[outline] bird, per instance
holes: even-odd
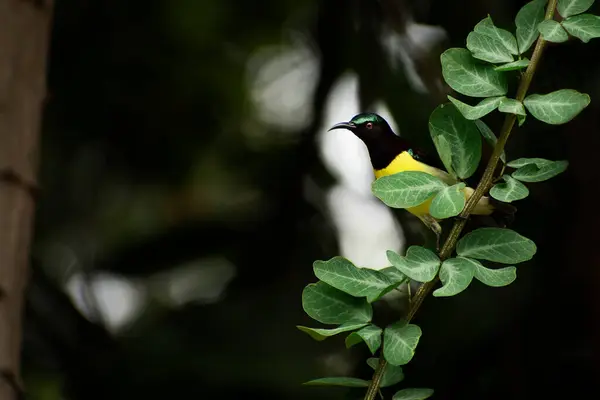
[[[376,113],[365,112],[355,115],[350,121],[337,123],[328,130],[345,129],[350,131],[364,143],[368,151],[375,179],[406,171],[418,171],[427,173],[438,178],[448,185],[453,185],[460,182],[447,172],[435,166],[437,163],[423,151],[411,145],[409,141],[395,133],[385,119]],[[438,249],[442,231],[439,219],[432,217],[428,210],[435,195],[433,195],[423,203],[413,207],[406,208],[406,210],[421,220],[436,236],[436,242]],[[470,214],[484,216],[490,216],[497,210],[504,214],[514,213],[514,207],[497,201],[488,196],[483,196]],[[467,201],[475,190],[471,187],[466,186],[463,190]]]

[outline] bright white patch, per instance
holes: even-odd
[[[404,241],[403,232],[394,217],[391,210],[385,206],[376,198],[367,198],[342,185],[336,185],[329,192],[327,196],[328,207],[339,233],[339,243],[342,255],[350,260],[358,266],[376,269],[386,268],[390,265],[387,259],[386,250],[400,251],[400,248]]]
[[[114,333],[118,332],[130,325],[141,313],[145,305],[145,292],[142,286],[123,277],[104,272],[98,273],[91,273],[87,278],[82,272],[76,272],[69,279],[66,285],[65,290],[78,310],[90,321],[104,324],[107,329]]]
[[[327,130],[336,123],[349,120],[355,115],[359,113],[358,100],[358,80],[356,74],[349,73],[344,75],[333,85],[326,103],[322,128],[318,129],[321,133],[319,137],[322,160],[331,173],[342,185],[346,186],[367,197],[371,196],[370,187],[374,177],[367,149],[361,140],[346,129]]]
[[[374,197],[371,192],[371,185],[374,177],[368,153],[364,144],[348,130],[340,130],[326,131],[335,123],[347,121],[360,112],[358,97],[358,79],[355,74],[349,73],[344,75],[334,84],[326,102],[323,124],[320,129],[319,137],[321,154],[324,164],[338,181],[327,193],[326,199],[329,212],[338,233],[338,241],[342,255],[359,266],[375,269],[381,269],[389,266],[386,255],[386,250],[403,251],[405,241],[401,227],[396,221],[390,209]],[[397,126],[384,105],[380,104],[375,110],[386,119],[397,133]]]
[[[89,320],[98,323],[104,323],[106,328],[113,333],[119,333],[132,324],[141,313],[146,303],[147,296],[155,297],[169,306],[177,307],[193,302],[204,304],[213,303],[221,299],[228,284],[235,275],[235,267],[227,261],[220,259],[205,259],[183,265],[179,267],[155,274],[143,282],[135,282],[126,278],[104,272],[98,273],[93,273],[86,277],[80,272],[73,273],[65,286],[65,290],[72,300],[76,308]]]
[[[191,302],[203,304],[213,303],[222,299],[227,286],[236,274],[236,267],[225,259],[219,258],[197,260],[166,271],[161,272],[151,277],[149,281],[154,294],[162,301],[170,306],[179,307]]]
[[[296,39],[291,46],[274,46],[261,49],[248,60],[247,74],[251,93],[251,97],[256,108],[256,114],[261,121],[283,130],[296,130],[304,128],[310,124],[313,114],[312,102],[319,76],[320,61],[316,54],[304,41]]]

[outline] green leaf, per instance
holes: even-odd
[[[525,53],[531,46],[539,36],[539,32],[537,27],[544,19],[544,8],[546,4],[546,0],[534,0],[524,5],[519,11],[516,16],[515,22],[516,24],[516,34],[519,50],[521,54]]]
[[[528,164],[518,169],[511,174],[513,178],[523,182],[541,182],[552,178],[565,171],[568,166],[568,161],[564,160],[559,161],[555,161],[540,167],[534,164]]]
[[[522,126],[526,119],[526,115],[517,115],[518,125],[519,127]]]
[[[343,324],[349,322],[366,323],[371,321],[372,315],[372,306],[363,298],[356,298],[334,288],[323,282],[318,282],[307,285],[304,289],[302,295],[302,303],[304,311],[312,318],[324,324]]]
[[[395,174],[381,177],[373,182],[372,187],[373,194],[387,205],[394,208],[407,208],[416,206],[424,202],[440,190],[446,187],[445,183],[436,177],[427,173],[418,171],[406,171]]]
[[[492,97],[484,99],[475,106],[471,106],[456,99],[449,95],[448,94],[448,98],[466,119],[471,120],[476,120],[488,114],[497,108],[500,102],[503,97]]]
[[[386,252],[388,260],[392,265],[400,270],[404,274],[410,278],[419,282],[428,282],[434,279],[438,271],[441,262],[438,256],[432,251],[420,246],[410,246],[407,250],[406,256],[403,257],[390,250]]]
[[[408,363],[412,358],[422,333],[421,329],[416,325],[410,324],[400,321],[385,328],[384,332],[383,355],[388,363],[395,366],[404,365]]]
[[[469,50],[461,48],[450,48],[441,55],[442,73],[445,80],[451,88],[462,94],[473,97],[479,97],[502,96],[506,94],[508,89],[506,77],[495,70],[493,66],[480,63],[473,58]]]
[[[367,345],[372,354],[373,354],[378,350],[381,345],[382,341],[382,329],[374,325],[369,325],[355,332],[354,332],[347,336],[345,342],[347,349],[358,343],[364,341]]]
[[[402,381],[404,378],[402,367],[392,365],[388,363],[385,368],[384,374],[381,380],[380,387],[387,387],[392,386]],[[371,368],[375,370],[379,363],[379,358],[372,357],[372,358],[367,359],[367,363]]]
[[[468,287],[472,280],[474,275],[474,267],[470,260],[462,257],[448,259],[443,262],[441,267],[439,276],[443,286],[433,292],[433,297],[444,297],[453,296],[463,291]]]
[[[489,269],[485,267],[480,263],[477,260],[469,259],[474,265],[474,277],[485,285],[493,287],[499,287],[506,286],[513,282],[516,278],[516,268],[513,266],[496,269]]]
[[[529,164],[533,164],[538,166],[539,168],[552,163],[554,162],[546,159],[538,158],[520,158],[507,163],[507,166],[513,168],[519,168]]]
[[[398,285],[401,281],[394,281],[388,276],[380,271],[364,268],[358,268],[348,260],[339,256],[337,256],[327,261],[314,261],[313,266],[315,276],[331,286],[355,297],[366,297],[369,303],[373,302],[393,288]]]
[[[434,392],[434,389],[422,388],[406,388],[408,389],[403,389],[395,393],[392,400],[423,400],[428,398],[432,396]]]
[[[586,11],[591,7],[595,0],[558,0],[557,9],[560,15],[564,18],[571,17],[569,16],[580,14]]]
[[[493,149],[496,146],[497,140],[496,136],[490,128],[482,120],[475,121],[476,126],[481,134],[484,138],[490,145]],[[503,151],[500,158],[501,158],[502,162],[506,163],[506,156],[505,151]]]
[[[587,14],[583,14],[568,18],[561,23],[568,33],[586,43],[587,43],[592,39],[600,37],[600,17],[595,15]]]
[[[504,46],[502,42],[492,37],[487,36],[477,32],[470,32],[467,38],[466,46],[469,51],[471,51],[473,57],[485,61],[492,63],[505,63],[513,61],[513,57],[508,49]]]
[[[456,249],[458,256],[481,259],[506,264],[514,264],[530,260],[536,252],[536,246],[534,242],[512,230],[509,229],[491,228],[480,228],[470,232],[460,239],[457,245]]]
[[[379,358],[377,357],[371,357],[366,360],[367,364],[374,370],[376,370],[379,363]],[[400,366],[399,368],[401,368]]]
[[[304,383],[304,385],[315,386],[340,386],[344,387],[365,388],[369,386],[370,382],[365,380],[351,377],[326,377],[312,380]]]
[[[559,43],[564,42],[568,40],[568,35],[560,23],[554,20],[544,20],[538,25],[538,29],[544,39],[550,42]]]
[[[494,67],[494,70],[497,71],[503,72],[523,69],[529,66],[529,59],[527,58],[522,58],[524,59],[516,60],[516,61],[501,65]]]
[[[502,179],[504,180],[504,183],[498,183],[494,185],[490,191],[490,195],[494,198],[501,201],[509,203],[513,201],[520,200],[525,198],[529,195],[529,191],[527,187],[522,183],[508,175],[503,175]]]
[[[441,135],[437,135],[432,139],[442,162],[448,173],[456,180],[456,174],[452,166],[452,154],[451,145],[445,137]]]
[[[306,326],[296,326],[299,330],[308,334],[314,339],[318,341],[322,341],[329,337],[333,336],[337,334],[350,331],[361,328],[367,325],[367,323],[359,323],[350,322],[343,324],[337,328],[327,329],[304,327]]]
[[[521,115],[526,115],[526,113],[522,103],[517,100],[504,97],[501,101],[498,108],[499,112]]]
[[[524,100],[524,104],[528,111],[537,119],[545,123],[556,125],[563,124],[571,120],[590,104],[590,99],[589,95],[570,89],[562,89],[545,95],[534,94],[527,96]]]
[[[400,284],[406,282],[409,278],[403,274],[396,268],[392,266],[393,267],[388,267],[380,270],[381,273],[383,273],[388,276],[391,280],[400,282]]]
[[[489,15],[488,17],[479,22],[474,28],[475,32],[482,34],[495,39],[501,42],[506,49],[508,49],[511,54],[517,55],[518,53],[517,41],[513,34],[508,31],[496,27],[493,22],[491,17]]]
[[[430,215],[438,219],[444,219],[458,215],[463,209],[465,205],[465,195],[462,190],[467,186],[462,182],[443,189],[437,193],[435,197],[434,197],[430,206]]]
[[[449,103],[438,106],[431,114],[429,120],[429,128],[430,134],[434,143],[439,140],[438,137],[442,135],[450,145],[452,161],[452,168],[458,177],[465,179],[472,175],[476,170],[481,158],[481,140],[475,123],[464,118],[457,108]]]

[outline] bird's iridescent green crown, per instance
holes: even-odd
[[[386,121],[380,116],[374,113],[361,113],[353,117],[350,121],[351,122],[357,125],[368,122],[377,123],[381,123]]]

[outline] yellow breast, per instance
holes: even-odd
[[[377,179],[381,177],[407,171],[420,171],[430,174],[439,178],[447,184],[452,185],[458,182],[446,172],[423,163],[413,158],[409,152],[405,151],[400,154],[385,168],[378,170],[373,170]],[[418,217],[429,214],[429,209],[433,196],[421,204],[411,208],[405,209]],[[479,214],[487,214],[491,213],[491,208],[489,208],[487,198],[483,198],[485,205],[480,201],[474,213]],[[473,188],[465,188],[464,191],[466,200],[473,193]]]
[[[406,171],[419,171],[431,174],[439,178],[450,185],[457,183],[457,181],[451,177],[448,173],[439,169],[423,163],[413,158],[409,152],[405,151],[397,156],[387,167],[379,170],[374,170],[375,176],[377,178]]]

